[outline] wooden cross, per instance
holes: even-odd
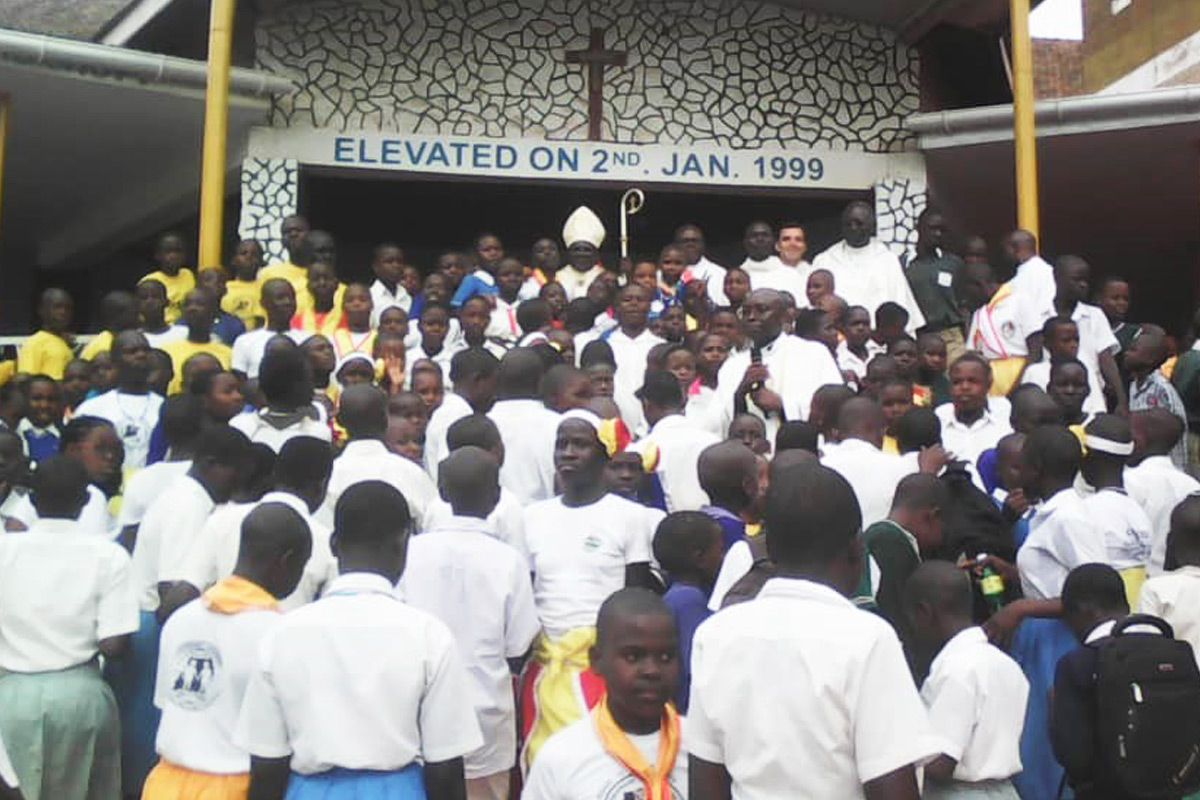
[[[601,129],[603,106],[604,71],[606,66],[625,66],[627,62],[627,53],[623,51],[608,50],[604,48],[605,29],[591,28],[588,49],[567,51],[565,55],[567,63],[578,64],[586,64],[588,68],[588,104],[589,140],[596,141],[601,140]]]

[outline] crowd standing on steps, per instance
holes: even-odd
[[[873,208],[855,201],[842,213],[840,238],[812,257],[802,221],[749,221],[741,264],[715,264],[700,226],[686,222],[654,253],[606,263],[602,220],[582,206],[521,254],[487,231],[423,269],[391,240],[373,247],[369,282],[342,282],[362,265],[341,264],[336,238],[296,215],[281,224],[287,259],[267,265],[259,242],[239,241],[228,264],[193,270],[183,236],[161,234],[145,278],[98,301],[103,328],[83,344],[71,332],[75,298],[55,287],[40,295],[39,325],[0,374],[0,797],[33,800],[294,800],[389,797],[440,800],[757,800],[761,798],[1182,798],[1200,791],[1200,445],[1200,346],[1129,318],[1132,284],[1071,254],[1043,260],[1035,236],[1019,229],[991,248],[977,237],[958,241],[934,207],[921,213],[916,250],[899,257],[875,237]]]

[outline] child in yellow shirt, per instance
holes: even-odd
[[[57,380],[61,379],[66,366],[73,357],[73,340],[67,332],[73,318],[73,301],[70,295],[62,289],[50,288],[42,293],[38,309],[41,328],[26,340],[18,352],[17,372],[29,374],[45,374]]]
[[[168,304],[165,315],[167,322],[173,322],[180,317],[182,304],[185,295],[195,287],[195,274],[184,266],[186,262],[186,246],[183,238],[179,233],[169,232],[161,235],[158,239],[154,254],[154,260],[158,269],[144,276],[143,280],[152,278],[162,283],[167,292]]]
[[[241,319],[248,331],[261,327],[264,315],[259,300],[261,292],[261,284],[258,273],[263,264],[263,253],[261,245],[254,239],[245,239],[238,243],[231,261],[231,270],[235,278],[226,282],[226,292],[221,301],[222,310]]]

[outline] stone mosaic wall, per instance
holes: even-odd
[[[878,183],[874,186],[877,237],[898,255],[915,251],[917,238],[917,218],[927,203],[927,188],[924,181],[909,179],[897,179]]]
[[[255,34],[259,66],[292,80],[298,89],[275,100],[270,123],[277,127],[324,127],[467,136],[584,139],[587,133],[586,67],[565,63],[564,51],[587,49],[591,27],[606,28],[605,47],[628,52],[627,66],[606,69],[602,138],[617,142],[682,144],[705,143],[742,149],[807,146],[872,153],[896,152],[912,143],[902,121],[918,109],[916,53],[886,29],[765,3],[724,0],[267,0]],[[279,221],[297,209],[297,169],[294,161],[248,158],[243,165],[241,234],[262,240],[271,260],[282,256]],[[915,219],[925,202],[924,182],[891,180],[875,186],[879,237],[900,253],[915,244]]]
[[[267,264],[285,258],[281,234],[281,224],[284,218],[296,212],[298,201],[298,165],[295,160],[247,158],[243,161],[241,176],[241,195],[242,203],[238,237],[257,239],[263,247]]]
[[[889,30],[764,3],[711,0],[321,0],[289,3],[264,16],[256,31],[259,66],[297,82],[297,92],[277,99],[271,123],[277,127],[310,126],[472,136],[571,139],[587,137],[587,97],[585,67],[564,63],[564,51],[586,49],[591,27],[606,28],[606,47],[628,52],[628,66],[606,70],[603,139],[622,142],[711,143],[739,148],[809,145],[874,152],[899,150],[909,138],[901,121],[918,108],[916,54]]]

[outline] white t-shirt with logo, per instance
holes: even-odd
[[[75,416],[92,416],[107,420],[112,423],[123,444],[125,453],[124,464],[125,469],[139,469],[145,466],[149,451],[151,436],[158,423],[162,405],[164,401],[162,396],[151,392],[142,395],[126,394],[114,389],[82,402],[75,411]]]
[[[250,761],[249,752],[233,743],[233,734],[251,673],[257,664],[260,643],[267,633],[282,621],[284,615],[272,609],[254,609],[228,614],[210,611],[200,598],[189,603],[172,615],[162,629],[154,702],[163,711],[156,742],[157,752],[166,760],[191,770],[219,774],[233,774],[249,772]]]
[[[579,507],[565,507],[560,496],[531,505],[525,510],[525,536],[534,578],[534,594],[538,615],[547,634],[554,639],[575,628],[595,626],[599,607],[609,595],[625,586],[625,567],[631,564],[652,562],[652,537],[661,514],[647,514],[648,508],[609,493],[593,504]]]
[[[563,729],[549,738],[538,753],[522,795],[522,800],[622,800],[645,797],[645,790],[642,781],[605,750],[597,734],[593,718],[589,715]],[[687,774],[689,760],[682,743],[669,777],[672,800],[686,800],[688,787]],[[643,735],[626,734],[650,765],[654,765],[658,755],[660,733]]]

